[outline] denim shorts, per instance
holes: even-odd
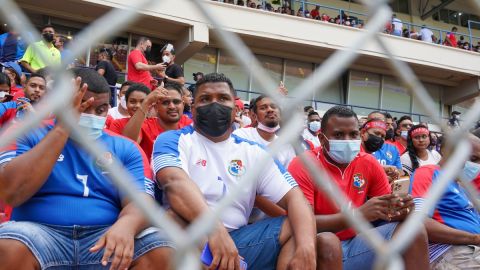
[[[240,254],[248,265],[248,270],[263,270],[276,269],[277,258],[281,250],[281,246],[279,240],[281,229],[286,217],[282,216],[283,217],[269,218],[265,219],[230,232],[230,234]]]
[[[376,255],[375,251],[364,238],[361,234],[350,239],[342,241],[343,259],[343,267],[345,270],[352,269],[359,270],[368,269],[372,269],[374,264]],[[373,228],[386,240],[390,240],[392,237],[394,231],[398,224],[398,222],[392,222]]]
[[[66,269],[79,269],[83,270],[96,269],[108,269],[110,266],[110,262],[106,268],[101,265],[101,261],[104,251],[104,249],[94,253],[88,251],[111,226],[63,226],[51,225],[28,222],[17,222],[11,221],[6,223],[0,224],[0,239],[11,239],[20,241],[29,248],[39,263],[42,269],[53,269],[57,270]],[[134,253],[133,260],[135,260],[147,252],[160,247],[173,247],[173,242],[170,241],[163,232],[155,228],[148,228],[137,236],[134,243]]]

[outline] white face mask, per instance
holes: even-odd
[[[268,133],[273,133],[277,132],[280,128],[280,127],[278,124],[277,126],[272,128],[270,127],[265,126],[265,125],[260,122],[258,122],[257,128]]]
[[[87,133],[92,139],[96,139],[101,136],[103,128],[105,127],[106,117],[98,116],[91,114],[81,113],[78,125],[87,129]]]
[[[120,105],[123,109],[127,109],[125,95],[121,97],[120,100]]]
[[[361,140],[329,140],[329,148],[328,155],[335,161],[340,164],[349,164],[357,156],[360,151]]]
[[[470,182],[474,180],[480,173],[480,164],[475,163],[467,160],[462,171],[460,175],[459,176],[461,180],[464,180]]]
[[[321,123],[318,121],[313,121],[308,124],[309,130],[315,133],[319,131],[321,127]]]
[[[163,62],[166,63],[170,63],[171,59],[170,56],[166,55],[165,54],[162,58]]]
[[[1,91],[0,92],[0,98],[4,98],[7,94],[7,92]]]
[[[402,131],[401,132],[401,137],[406,140],[407,140],[408,135],[408,131],[406,130]]]

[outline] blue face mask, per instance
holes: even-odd
[[[97,116],[92,114],[81,113],[78,125],[87,129],[87,133],[91,138],[96,139],[101,136],[103,128],[104,128],[106,120],[106,117]]]
[[[475,163],[470,161],[467,161],[459,177],[460,177],[461,180],[469,181],[469,182],[473,180],[479,175],[480,171],[480,164]]]
[[[329,148],[328,155],[336,162],[340,164],[348,164],[357,156],[360,151],[361,140],[329,140]]]
[[[401,131],[401,137],[406,140],[407,140],[408,135],[408,131],[404,130],[405,131]]]
[[[309,130],[315,133],[319,131],[321,127],[321,125],[320,121],[313,121],[308,124]]]

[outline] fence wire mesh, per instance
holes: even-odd
[[[260,91],[282,105],[282,114],[290,116],[285,123],[279,135],[279,139],[272,144],[269,150],[272,155],[279,153],[287,143],[301,149],[297,138],[303,127],[303,121],[298,107],[314,93],[320,94],[354,62],[360,50],[370,42],[376,42],[387,56],[388,64],[411,94],[417,97],[423,109],[429,113],[433,122],[444,129],[451,145],[455,145],[455,150],[445,166],[444,173],[428,192],[423,208],[410,215],[393,239],[387,242],[375,230],[371,230],[372,226],[362,215],[355,214],[349,206],[350,202],[315,160],[306,155],[299,155],[315,181],[316,185],[326,193],[331,201],[339,205],[348,222],[358,233],[362,233],[369,244],[375,249],[377,255],[376,269],[404,269],[400,255],[412,242],[426,217],[433,209],[450,182],[459,174],[470,154],[471,147],[466,137],[468,129],[480,117],[480,105],[477,101],[467,114],[461,127],[452,131],[445,125],[435,110],[434,102],[422,84],[407,64],[396,59],[383,40],[385,36],[380,33],[385,24],[391,17],[392,12],[386,0],[360,1],[366,6],[369,15],[368,22],[361,34],[344,50],[338,50],[331,56],[293,91],[297,95],[285,102],[284,98],[275,91],[277,85],[238,35],[225,30],[222,25],[211,13],[207,1],[191,0],[191,4],[201,12],[227,50],[231,53],[246,72],[251,71],[254,80],[260,87]],[[212,231],[222,212],[240,196],[242,188],[251,186],[267,161],[263,158],[263,162],[247,173],[242,187],[238,186],[219,202],[216,208],[200,217],[185,230],[168,217],[161,207],[144,202],[136,191],[125,170],[117,160],[106,167],[112,180],[118,188],[128,196],[154,225],[163,228],[177,246],[176,255],[176,269],[199,269],[200,265],[197,247],[203,237]],[[35,114],[30,114],[13,129],[4,129],[0,131],[0,147],[5,147],[23,134],[38,126],[41,121],[53,113],[71,129],[71,137],[92,156],[103,161],[104,146],[90,139],[78,125],[73,110],[69,105],[75,90],[65,64],[55,69],[56,79],[52,91],[37,105]],[[139,10],[146,10],[158,1],[131,1],[122,9],[113,9],[84,29],[77,38],[80,42],[72,43],[68,49],[73,53],[62,63],[69,63],[99,41],[112,36],[123,29],[140,16]],[[28,43],[33,43],[38,33],[16,3],[10,0],[1,0],[0,11],[8,23],[16,29]],[[462,181],[476,209],[480,211],[480,203],[477,198],[477,193],[470,182]],[[475,1],[480,11],[480,1]]]

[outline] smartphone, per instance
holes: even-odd
[[[399,194],[399,195],[403,194],[407,194],[409,193],[410,179],[408,176],[403,176],[405,177],[401,177],[398,179],[393,181],[392,186],[391,184],[392,194]]]
[[[203,250],[201,254],[201,260],[204,265],[209,266],[210,266],[213,260],[213,256],[209,247],[208,243],[206,243]],[[240,257],[240,269],[243,270],[247,270],[247,263],[243,260]]]

